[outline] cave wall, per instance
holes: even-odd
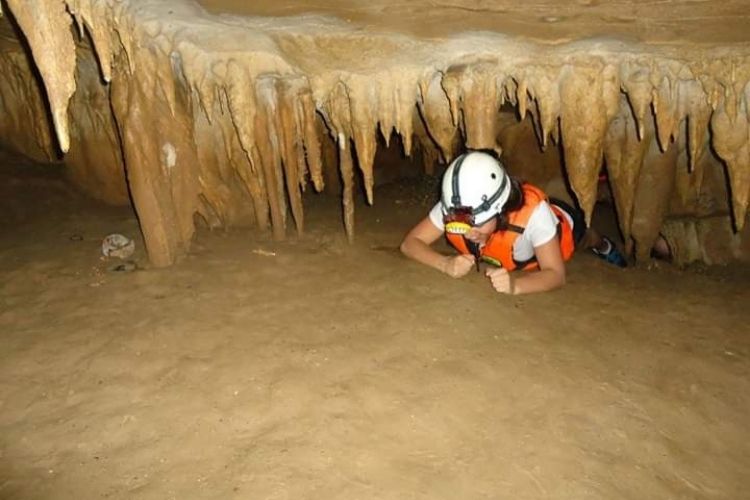
[[[40,162],[48,162],[57,160],[56,147],[54,141],[54,131],[48,118],[49,108],[40,79],[35,76],[35,69],[33,61],[19,39],[20,33],[16,32],[7,18],[0,18],[0,71],[3,76],[0,81],[0,140],[4,146]]]
[[[700,215],[730,212],[735,230],[744,227],[750,190],[749,115],[750,50],[747,46],[682,48],[668,45],[650,46],[609,41],[545,46],[486,34],[434,41],[362,33],[341,24],[299,19],[282,21],[222,19],[209,16],[192,1],[10,0],[6,2],[24,32],[44,88],[48,107],[42,107],[41,86],[3,50],[1,63],[19,77],[2,87],[18,123],[1,130],[4,140],[26,144],[32,155],[49,154],[53,141],[69,162],[72,179],[101,198],[118,199],[126,179],[153,264],[169,265],[187,250],[194,232],[196,216],[212,227],[250,223],[280,239],[290,227],[304,231],[303,189],[322,190],[329,175],[323,164],[338,163],[345,229],[354,238],[354,196],[357,176],[361,176],[369,203],[373,200],[378,142],[397,134],[406,156],[419,152],[429,173],[437,160],[448,162],[464,147],[503,150],[512,168],[545,188],[562,163],[568,186],[590,219],[601,168],[606,165],[623,235],[635,242],[634,252],[643,259],[669,214]],[[533,140],[540,150],[535,159],[520,152],[533,150]],[[86,50],[90,38],[96,59]],[[499,111],[510,106],[516,115]]]
[[[75,48],[78,63],[75,68],[76,89],[71,98],[67,114],[70,125],[70,149],[63,157],[54,134],[49,105],[43,84],[22,34],[12,20],[7,17],[0,19],[0,73],[4,74],[0,82],[0,141],[4,147],[23,154],[39,162],[65,161],[67,176],[74,185],[91,197],[116,205],[127,205],[129,201],[124,167],[117,133],[110,108],[109,89],[101,80],[98,64],[85,34],[76,40]]]

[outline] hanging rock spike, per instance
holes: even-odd
[[[76,73],[85,63],[75,61],[76,46],[87,50],[87,41],[75,38],[74,29],[89,36],[103,81],[119,80],[119,99],[132,99],[134,89],[148,89],[161,116],[172,114],[175,125],[189,132],[182,144],[189,146],[193,133],[196,145],[224,150],[201,154],[207,165],[195,165],[198,203],[211,224],[230,224],[249,198],[258,226],[272,226],[276,237],[283,237],[288,210],[301,231],[303,219],[301,193],[309,179],[319,191],[323,186],[323,136],[326,125],[339,149],[338,166],[344,174],[347,235],[353,237],[353,168],[361,169],[368,198],[372,203],[378,126],[386,142],[397,132],[408,155],[415,143],[428,171],[438,150],[444,162],[463,146],[492,149],[499,126],[500,107],[507,101],[523,117],[530,113],[541,145],[562,140],[569,177],[582,206],[590,213],[598,170],[605,156],[624,234],[629,235],[633,217],[643,217],[633,205],[635,187],[646,161],[667,161],[652,150],[655,136],[661,151],[678,150],[680,165],[694,177],[680,177],[679,197],[686,203],[701,196],[704,163],[711,166],[709,143],[725,163],[731,192],[731,208],[739,228],[745,223],[748,203],[750,53],[746,47],[700,47],[695,51],[671,44],[559,43],[546,45],[506,38],[489,32],[434,43],[418,36],[380,37],[344,24],[334,26],[320,38],[314,30],[320,26],[303,19],[240,23],[219,22],[200,13],[193,1],[145,0],[5,0],[27,36],[49,100],[49,110],[61,149],[75,149],[81,131],[75,121]],[[142,186],[164,206],[175,205],[180,186]],[[41,148],[50,142],[47,121],[37,120],[29,126]],[[352,40],[374,49],[360,61],[338,42]],[[218,45],[204,45],[213,22],[227,33]],[[188,203],[158,213],[178,212],[181,236]],[[202,22],[189,25],[185,16],[197,13]],[[166,170],[169,184],[184,174]],[[137,120],[137,114],[120,111],[120,119]],[[182,169],[186,148],[176,148]],[[159,120],[144,110],[145,123]],[[160,262],[175,256],[176,246]],[[143,168],[131,160],[128,169]],[[139,129],[127,122],[130,134]],[[170,227],[167,219],[157,225]]]
[[[238,139],[253,166],[251,152],[255,143],[256,99],[252,91],[253,83],[248,73],[237,62],[232,61],[226,66],[225,87],[226,97],[230,115],[236,130]]]
[[[254,115],[254,129],[255,135],[251,161],[256,164],[259,162],[264,176],[271,214],[272,228],[274,239],[280,240],[284,238],[286,226],[286,205],[284,198],[283,176],[280,157],[278,132],[273,118],[276,114],[276,93],[273,79],[268,77],[257,78],[254,86],[255,90],[255,100],[258,104],[258,108]]]
[[[625,88],[628,99],[632,108],[639,138],[642,139],[644,134],[644,123],[651,103],[653,88],[649,78],[648,69],[637,66],[633,68],[631,64],[623,64],[623,71],[632,70],[628,73],[626,73],[621,77],[623,87]]]
[[[603,158],[603,142],[608,124],[602,94],[602,82],[601,69],[596,67],[574,70],[568,65],[562,70],[560,84],[562,137],[563,143],[565,163],[571,186],[586,216],[586,223],[590,224],[596,197],[598,177]]]
[[[376,105],[376,96],[368,79],[361,79],[348,81],[349,94],[349,103],[351,111],[352,129],[359,167],[363,176],[368,204],[373,205],[373,188],[374,184],[373,169],[373,164],[376,148],[376,121],[373,109]]]
[[[322,151],[320,141],[316,127],[316,119],[315,106],[312,97],[312,93],[306,87],[300,94],[301,108],[302,106],[301,114],[304,118],[304,142],[307,162],[315,189],[319,192],[323,190],[324,185],[323,178]]]
[[[459,80],[460,92],[461,112],[464,118],[466,137],[466,144],[468,148],[477,149],[496,149],[496,139],[497,135],[496,124],[498,111],[496,90],[496,74],[489,68],[482,66],[477,66],[462,72]]]
[[[657,131],[657,135],[662,152],[666,151],[669,147],[674,135],[674,131],[679,121],[677,114],[680,97],[679,92],[679,87],[675,87],[667,76],[662,77],[658,88],[654,89],[653,102],[654,114],[656,122]]]
[[[445,161],[451,157],[454,139],[457,133],[457,128],[453,119],[451,108],[451,104],[445,92],[442,82],[442,75],[436,72],[428,85],[424,97],[424,101],[420,106],[420,110],[428,132],[438,145]]]
[[[687,127],[689,171],[693,171],[697,162],[701,156],[706,143],[712,111],[707,99],[700,86],[697,82],[692,82],[687,93],[686,102],[686,106],[688,110],[687,123]]]
[[[560,114],[560,100],[559,87],[543,72],[534,79],[533,90],[539,121],[541,145],[543,150],[546,148],[549,135],[556,129],[558,118]],[[554,75],[554,79],[557,80],[557,75]]]
[[[343,82],[339,82],[334,88],[329,96],[328,113],[338,146],[339,166],[343,186],[342,199],[342,204],[344,215],[345,230],[350,244],[354,239],[354,178],[353,161],[350,140],[353,134],[351,120],[351,113],[348,89]]]
[[[750,193],[750,128],[745,110],[739,113],[735,110],[734,121],[722,104],[712,115],[711,126],[713,133],[713,139],[712,143],[717,153],[726,163],[730,182],[734,222],[738,231],[744,227]]]
[[[70,144],[70,136],[68,120],[68,109],[69,101],[76,89],[75,73],[76,63],[76,46],[70,31],[72,19],[63,0],[8,0],[8,5],[19,25],[25,34],[46,89],[59,146],[63,153],[69,152]]]
[[[301,131],[297,127],[297,121],[295,117],[295,103],[297,99],[297,89],[300,84],[299,79],[287,78],[276,78],[274,83],[276,87],[277,110],[274,116],[275,124],[275,129],[281,133],[281,158],[288,199],[297,230],[298,236],[304,232],[304,217],[299,179],[300,175],[300,169],[304,169],[304,158],[303,147],[300,140],[302,136]]]

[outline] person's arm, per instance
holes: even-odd
[[[490,279],[494,288],[500,293],[515,294],[522,294],[549,291],[564,285],[566,277],[565,265],[560,248],[558,237],[554,237],[548,242],[533,249],[539,266],[539,271],[524,272],[511,275],[506,269],[496,268],[488,270],[486,274]]]
[[[400,245],[400,249],[403,254],[412,259],[456,278],[466,275],[471,270],[474,263],[474,256],[468,255],[444,256],[430,246],[442,236],[443,232],[430,221],[429,217],[425,217],[409,231]]]

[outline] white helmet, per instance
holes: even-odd
[[[471,208],[471,212],[474,217],[474,225],[482,225],[501,211],[509,197],[511,189],[510,178],[499,160],[487,153],[475,151],[461,155],[452,162],[445,173],[442,182],[442,200],[443,210],[445,214],[461,207]]]

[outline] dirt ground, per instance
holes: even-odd
[[[275,244],[249,230],[198,233],[192,253],[171,269],[149,269],[138,238],[137,271],[112,271],[121,262],[101,260],[100,240],[112,231],[137,236],[137,222],[129,209],[108,208],[80,198],[65,185],[57,168],[20,165],[4,156],[0,184],[0,499],[133,499],[479,499],[746,499],[750,460],[750,271],[747,267],[619,269],[581,253],[569,265],[569,283],[561,291],[518,298],[497,295],[479,274],[456,281],[402,258],[395,249],[406,229],[429,209],[429,183],[415,179],[378,188],[375,207],[357,206],[357,243],[346,245],[336,198],[306,196],[306,236]]]

